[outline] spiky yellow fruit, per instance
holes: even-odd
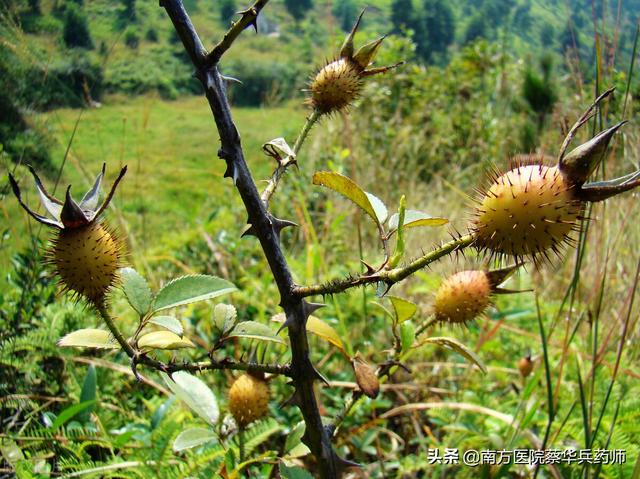
[[[83,227],[58,230],[53,240],[53,245],[49,253],[50,260],[55,267],[61,283],[65,289],[76,293],[95,303],[100,303],[116,280],[118,269],[121,265],[121,253],[122,249],[120,243],[110,231],[101,222],[94,222]]]
[[[347,107],[356,99],[361,87],[362,82],[360,76],[363,70],[359,65],[349,58],[341,58],[328,64],[319,71],[313,80],[310,86],[311,97],[310,102],[315,110],[323,114],[334,112]]]
[[[243,374],[234,381],[229,391],[229,408],[231,413],[239,426],[243,427],[265,416],[268,410],[269,396],[269,388],[266,381],[248,374]]]
[[[490,280],[486,272],[482,271],[462,271],[453,275],[443,282],[436,294],[434,305],[435,316],[438,321],[461,324],[472,320],[485,311],[489,304],[492,288]]]
[[[495,178],[482,197],[476,211],[476,219],[474,228],[477,246],[496,255],[508,255],[522,258],[529,256],[535,259],[537,254],[543,254],[550,249],[559,254],[560,243],[570,241],[570,233],[576,228],[582,209],[582,202],[576,199],[574,187],[563,175],[557,167],[549,167],[539,164],[519,166]]]

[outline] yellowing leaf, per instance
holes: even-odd
[[[432,217],[426,213],[416,210],[405,210],[405,217],[403,226],[405,229],[422,226],[440,226],[448,223],[448,219],[440,217]],[[391,216],[389,220],[389,228],[392,230],[396,230],[399,222],[399,215],[396,213]]]
[[[488,371],[476,353],[467,348],[466,346],[453,338],[443,337],[432,337],[424,340],[418,347],[427,343],[432,343],[456,351],[468,360],[476,365],[485,373]]]
[[[334,328],[320,319],[314,316],[309,316],[307,323],[307,331],[308,331],[316,335],[330,343],[339,349],[343,354],[347,355],[342,341]]]
[[[313,177],[313,184],[324,186],[337,192],[353,202],[372,218],[378,225],[386,219],[387,210],[383,203],[376,197],[367,193],[349,178],[338,173],[334,172],[322,171],[324,172],[316,172]],[[369,198],[373,196],[375,205],[374,206]]]
[[[167,331],[156,331],[154,332],[148,333],[139,338],[138,343],[138,347],[145,349],[151,349],[172,350],[191,347],[196,347],[188,338],[182,338],[173,332]]]
[[[119,345],[111,335],[109,331],[97,329],[81,329],[70,333],[65,336],[58,341],[57,345],[63,347],[83,347],[105,349],[115,349],[119,348]]]
[[[399,297],[386,295],[391,303],[394,309],[396,316],[397,322],[401,323],[409,319],[414,315],[417,310],[417,306],[412,302]]]
[[[269,341],[284,344],[284,340],[278,336],[276,334],[269,326],[255,321],[245,321],[237,324],[233,330],[229,333],[229,337],[237,337],[246,338],[264,341]]]

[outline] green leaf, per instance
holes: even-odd
[[[402,298],[388,295],[386,297],[391,303],[395,312],[397,322],[402,323],[407,320],[414,316],[414,315],[417,310],[417,305],[412,302]]]
[[[184,430],[177,436],[173,443],[173,451],[178,452],[195,447],[199,446],[205,443],[216,439],[216,435],[211,430],[203,428],[196,428],[198,427]]]
[[[377,221],[381,224],[385,222],[388,217],[388,210],[385,204],[377,197],[371,193],[365,192],[365,196],[366,195],[376,215]]]
[[[106,349],[118,349],[119,345],[111,335],[109,331],[97,329],[80,329],[66,335],[57,342],[57,345],[61,347],[84,347]]]
[[[168,410],[175,400],[176,396],[171,396],[159,406],[153,414],[150,420],[150,425],[152,430],[156,428],[161,422],[166,415]]]
[[[173,332],[167,331],[157,331],[148,333],[139,338],[138,342],[138,346],[143,349],[151,349],[172,350],[192,347],[196,346],[187,338],[182,338]]]
[[[2,438],[0,441],[0,452],[2,456],[6,461],[9,465],[14,466],[20,461],[25,459],[24,454],[18,445],[12,440],[8,438]]]
[[[236,308],[232,305],[225,304],[221,303],[216,305],[214,309],[214,324],[221,334],[224,334],[231,330],[236,321],[237,315]]]
[[[304,434],[306,427],[304,421],[299,421],[292,429],[287,435],[285,441],[284,452],[287,453],[298,445],[301,441],[301,439]]]
[[[91,401],[95,403],[97,390],[97,379],[96,370],[93,364],[90,364],[87,371],[83,384],[80,397],[80,403]],[[78,418],[81,422],[85,423],[89,421],[91,412],[93,411],[93,404],[91,406],[85,409],[78,414]]]
[[[62,411],[61,412],[50,427],[51,431],[55,432],[59,428],[78,414],[86,409],[91,407],[95,404],[95,400],[91,400],[69,406]]]
[[[280,463],[279,468],[279,472],[282,479],[313,479],[313,476],[309,472],[302,468],[296,466],[290,467],[286,466],[284,463]]]
[[[372,218],[377,224],[381,223],[378,214],[383,215],[386,220],[387,210],[383,203],[378,199],[368,194],[349,178],[338,173],[334,172],[322,171],[324,172],[316,172],[313,177],[313,184],[324,186],[337,192],[353,202]],[[375,198],[376,207],[371,203],[370,196]]]
[[[176,318],[172,316],[155,316],[150,319],[149,322],[156,325],[166,329],[179,336],[182,337],[184,332],[183,327],[180,321]]]
[[[129,303],[137,313],[138,312],[143,317],[149,310],[152,299],[152,294],[147,282],[137,271],[132,268],[128,267],[120,269],[120,275],[122,283],[122,288]]]
[[[408,351],[412,346],[415,339],[415,327],[411,321],[406,321],[401,324],[400,329],[400,338],[401,342],[402,352]]]
[[[209,299],[233,292],[238,289],[230,282],[218,277],[205,275],[190,275],[178,278],[165,285],[157,294],[153,308],[154,312]]]
[[[218,421],[219,415],[219,410],[217,400],[214,394],[208,386],[200,379],[184,371],[178,371],[169,376],[165,373],[160,373],[167,385],[178,398],[184,402],[188,407],[209,424],[213,425]]]
[[[427,343],[432,343],[456,351],[468,360],[476,365],[485,373],[487,372],[486,368],[476,353],[467,348],[466,346],[453,338],[445,337],[432,337],[426,339],[417,346],[417,348]]]
[[[448,219],[440,217],[432,217],[426,213],[416,210],[406,210],[403,228],[410,228],[422,226],[439,226],[449,223]],[[399,214],[395,213],[390,217],[388,227],[392,230],[397,230],[399,219]]]
[[[348,356],[343,343],[336,330],[328,324],[315,316],[309,316],[307,323],[306,330],[318,336],[336,347],[344,354]]]
[[[236,337],[247,338],[265,341],[271,341],[284,344],[284,340],[277,335],[271,328],[264,324],[253,321],[245,321],[237,324],[235,328],[230,332],[229,337]]]

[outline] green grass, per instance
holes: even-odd
[[[121,167],[127,164],[128,172],[114,201],[130,234],[137,235],[136,243],[152,249],[181,231],[206,222],[214,214],[224,210],[233,212],[227,217],[238,222],[238,229],[242,228],[246,219],[239,200],[233,192],[230,179],[223,180],[225,163],[217,157],[219,139],[206,99],[193,96],[169,102],[152,97],[142,97],[109,103],[97,109],[83,111],[71,109],[56,110],[42,116],[56,142],[51,153],[56,167],[60,167],[76,121],[81,117],[56,194],[60,197],[68,184],[73,185],[72,194],[78,199],[89,187],[104,161],[107,165],[107,178],[104,188],[108,188]],[[283,135],[292,142],[304,120],[305,110],[301,107],[293,105],[274,108],[240,108],[233,111],[242,138],[247,158],[257,181],[267,178],[274,166],[261,150],[261,144]],[[26,214],[19,207],[13,196],[9,194],[2,203],[2,214],[10,230],[9,246],[0,252],[0,264],[6,268],[10,256],[25,246],[28,223]],[[32,182],[25,168],[18,168],[17,174],[29,204],[35,208],[39,205]],[[53,190],[54,178],[46,178],[45,183]]]

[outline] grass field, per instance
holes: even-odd
[[[231,182],[222,180],[225,163],[217,158],[219,140],[206,100],[195,96],[169,102],[153,97],[141,97],[133,99],[114,99],[98,109],[86,110],[62,109],[42,115],[55,141],[52,154],[56,167],[65,166],[56,193],[61,196],[68,184],[73,185],[72,193],[78,200],[90,186],[104,161],[107,165],[106,188],[124,165],[128,165],[128,172],[113,203],[120,214],[120,228],[125,227],[133,241],[144,249],[158,245],[181,229],[204,223],[214,213],[223,208],[241,212],[239,199],[231,193]],[[249,162],[258,178],[267,178],[273,166],[261,150],[261,144],[280,135],[292,140],[306,115],[302,107],[285,106],[275,108],[234,109],[235,116]],[[11,255],[26,245],[26,227],[35,227],[35,222],[27,223],[27,216],[18,206],[12,194],[2,200],[2,214],[8,226],[8,235],[1,251],[0,266],[7,267]],[[38,201],[26,168],[18,168],[17,175],[24,188],[28,204],[38,206]],[[76,121],[78,125],[64,166],[65,151],[70,142]],[[55,178],[48,178],[44,181],[52,190]],[[239,228],[244,225],[245,217],[237,217]]]

